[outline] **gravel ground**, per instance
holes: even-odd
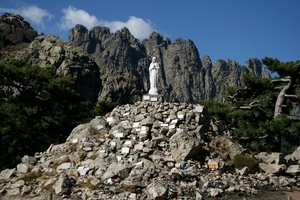
[[[298,188],[297,188],[292,191],[281,191],[283,190],[269,191],[265,190],[258,193],[258,194],[251,196],[246,196],[243,194],[226,194],[221,197],[215,198],[209,198],[205,200],[217,200],[215,199],[224,200],[300,200],[300,189]]]

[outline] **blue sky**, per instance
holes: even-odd
[[[134,36],[141,40],[148,37],[153,30],[174,42],[176,38],[189,39],[195,43],[201,58],[205,55],[209,55],[213,63],[219,59],[228,59],[237,61],[240,65],[244,65],[247,60],[253,57],[261,59],[266,56],[276,58],[283,62],[300,60],[300,0],[191,0],[187,1],[177,0],[84,0],[1,0],[0,9],[1,16],[4,12],[19,14],[37,31],[48,35],[56,35],[67,42],[69,30],[77,24],[82,24],[89,29],[95,26],[104,26],[109,27],[112,33],[126,26]]]

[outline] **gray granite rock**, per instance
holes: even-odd
[[[11,177],[16,171],[16,169],[6,169],[2,171],[1,170],[0,179],[7,179]]]
[[[187,133],[185,131],[181,130],[174,134],[170,139],[169,146],[170,146],[170,150],[174,159],[179,162],[181,161],[188,160],[186,159],[197,157],[200,152],[202,145],[201,141],[196,138],[192,137]]]
[[[14,169],[7,169],[2,171],[0,177],[3,181],[0,185],[0,199],[10,199],[17,196],[24,200],[31,199],[38,200],[47,198],[51,193],[54,199],[66,198],[77,199],[149,199],[157,198],[172,199],[204,199],[217,197],[226,193],[234,192],[246,195],[255,195],[259,192],[258,188],[276,188],[280,187],[288,189],[299,183],[298,172],[299,165],[288,165],[283,163],[282,156],[278,153],[267,154],[263,152],[255,156],[259,164],[261,172],[252,174],[246,169],[237,171],[232,164],[235,155],[242,153],[244,149],[230,137],[230,133],[205,114],[205,108],[200,105],[144,102],[138,102],[132,105],[124,105],[116,107],[112,112],[104,116],[98,116],[90,122],[74,128],[64,144],[51,145],[45,152],[36,153],[34,157],[24,156],[21,163]]]

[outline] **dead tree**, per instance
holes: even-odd
[[[274,114],[274,118],[275,118],[279,115],[283,113],[283,107],[287,106],[284,103],[286,99],[286,98],[295,97],[295,95],[290,95],[286,94],[289,93],[287,92],[294,88],[295,82],[296,82],[296,78],[292,76],[289,77],[280,79],[277,79],[272,81],[273,83],[280,82],[287,82],[287,85],[281,88],[281,89],[277,97],[276,104],[275,102]]]

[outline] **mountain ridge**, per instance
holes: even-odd
[[[147,94],[149,87],[149,76],[148,69],[152,56],[156,56],[161,68],[159,76],[159,89],[167,102],[180,102],[193,103],[199,100],[210,100],[223,101],[221,94],[228,86],[241,86],[242,83],[241,78],[243,73],[248,73],[256,75],[262,78],[270,78],[270,75],[264,67],[259,59],[250,57],[244,66],[240,66],[236,61],[227,59],[226,60],[220,59],[213,64],[207,54],[201,59],[197,48],[192,40],[183,40],[179,38],[172,43],[170,39],[162,36],[156,32],[152,32],[149,37],[141,42],[133,36],[126,27],[111,34],[109,28],[103,27],[93,27],[90,31],[82,25],[77,25],[70,30],[68,43],[55,36],[49,35],[33,35],[29,41],[18,39],[19,43],[9,42],[1,47],[2,60],[8,59],[4,51],[9,47],[15,47],[23,45],[22,48],[17,48],[17,52],[15,58],[21,58],[30,55],[32,63],[45,67],[48,65],[54,65],[57,69],[57,73],[70,74],[77,78],[75,90],[91,102],[106,101],[128,103],[132,103],[142,99],[143,94]],[[2,32],[12,29],[9,25],[14,26],[10,21],[19,21],[19,24],[27,24],[21,16],[6,13],[1,17],[1,21],[6,23]],[[31,32],[36,33],[29,25],[24,33]]]
[[[34,156],[25,155],[15,168],[2,170],[0,176],[0,196],[4,199],[58,199],[62,198],[77,199],[149,199],[172,199],[176,198],[193,199],[212,199],[237,195],[237,199],[258,196],[267,190],[272,190],[272,194],[280,199],[286,196],[276,190],[290,190],[294,186],[299,185],[294,175],[299,173],[299,148],[293,153],[283,158],[281,153],[270,153],[262,152],[252,155],[247,153],[238,142],[234,140],[226,124],[209,116],[205,107],[192,102],[202,99],[213,99],[221,101],[221,93],[229,86],[240,86],[241,76],[244,72],[266,77],[270,76],[257,58],[250,58],[244,66],[239,66],[237,61],[220,59],[213,65],[208,55],[201,59],[198,51],[192,40],[177,39],[174,43],[154,31],[148,39],[138,42],[126,28],[111,34],[106,27],[95,27],[91,35],[84,26],[77,25],[70,33],[70,42],[65,42],[55,36],[36,35],[31,41],[25,40],[1,46],[1,60],[8,60],[12,58],[23,58],[30,55],[30,61],[42,67],[55,66],[57,73],[76,77],[75,90],[91,102],[104,101],[122,101],[122,105],[115,108],[104,116],[97,116],[88,123],[79,125],[73,129],[65,143],[51,145],[46,151],[36,152]],[[158,57],[162,68],[159,87],[167,102],[151,102],[139,101],[148,90],[148,68],[151,56]],[[244,153],[258,162],[257,174],[251,174],[252,168],[246,167],[237,170],[233,162],[234,158]],[[22,17],[16,16],[16,19],[22,21]],[[15,17],[7,14],[3,17]]]

